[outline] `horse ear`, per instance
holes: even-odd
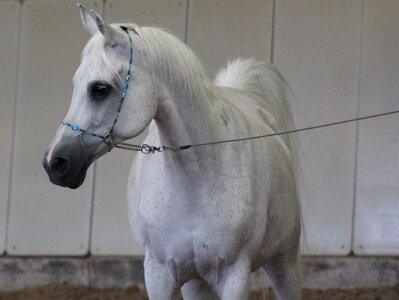
[[[98,30],[98,29],[96,21],[86,8],[85,6],[79,3],[77,4],[80,10],[80,13],[83,26],[88,33],[92,36],[99,31]]]
[[[106,39],[108,43],[113,44],[118,44],[118,43],[122,38],[122,34],[117,30],[105,22],[99,14],[93,10],[90,11],[90,12],[95,20],[98,29],[103,35]]]

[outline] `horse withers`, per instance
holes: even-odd
[[[133,234],[144,250],[145,284],[151,300],[173,299],[181,287],[184,299],[211,299],[213,290],[224,300],[244,299],[248,298],[250,273],[263,267],[270,276],[279,299],[300,299],[300,277],[298,269],[298,250],[301,227],[295,175],[295,148],[289,136],[276,136],[266,139],[192,147],[179,151],[178,145],[195,145],[207,142],[241,138],[293,129],[292,119],[285,94],[285,82],[276,69],[250,59],[231,62],[226,69],[220,71],[213,83],[208,79],[198,59],[187,46],[174,36],[158,28],[140,27],[134,24],[108,24],[96,13],[80,5],[80,9],[83,25],[91,37],[83,52],[81,63],[73,78],[74,89],[70,108],[42,162],[52,182],[63,187],[78,188],[83,182],[89,165],[121,142],[136,136],[150,127],[145,143],[149,145],[168,145],[161,154],[137,155],[131,170],[128,185],[129,216]]]

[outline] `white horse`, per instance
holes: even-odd
[[[276,136],[271,138],[190,148],[185,150],[143,155],[138,155],[132,167],[128,185],[129,215],[134,235],[145,251],[145,281],[150,300],[173,299],[181,287],[184,299],[211,299],[213,289],[222,300],[244,299],[248,298],[250,273],[263,267],[270,276],[279,299],[300,299],[300,278],[298,268],[298,247],[300,235],[300,211],[297,196],[293,157],[295,156],[289,137]],[[83,51],[82,61],[74,76],[74,89],[70,108],[43,160],[43,164],[52,182],[58,185],[74,188],[81,186],[90,163],[107,152],[119,142],[135,137],[149,127],[149,133],[145,143],[152,145],[183,145],[253,136],[292,129],[292,121],[284,91],[285,82],[273,66],[266,66],[251,59],[232,62],[218,74],[214,85],[207,77],[198,59],[188,47],[174,36],[158,28],[142,27],[132,24],[107,24],[95,11],[88,11],[80,5],[83,25],[92,37]]]

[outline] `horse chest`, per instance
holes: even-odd
[[[145,201],[144,198],[140,205],[138,222],[141,223],[141,235],[144,241],[144,248],[158,258],[167,268],[170,275],[176,280],[180,280],[201,274],[203,276],[216,271],[225,264],[230,264],[235,261],[245,247],[251,245],[247,237],[253,237],[254,211],[243,205],[229,208],[223,208],[213,203],[211,198],[207,204],[196,205],[192,207],[184,206],[178,207],[156,203],[151,200]],[[219,201],[224,201],[223,197]]]
[[[160,228],[167,233],[183,231],[190,231],[207,230],[211,233],[220,228],[234,231],[236,227],[241,227],[253,217],[254,212],[253,197],[246,192],[244,188],[245,184],[241,183],[225,185],[221,188],[213,186],[191,187],[193,186],[167,187],[154,187],[150,193],[142,194],[137,208],[139,218],[151,228]]]
[[[169,180],[159,180],[165,176],[157,174],[161,177],[147,178],[146,184],[139,184],[137,194],[139,199],[135,208],[134,226],[141,228],[139,234],[144,248],[149,248],[156,253],[160,260],[175,259],[174,264],[178,262],[184,265],[198,264],[200,269],[204,269],[215,264],[214,259],[219,257],[226,261],[233,261],[238,254],[239,250],[251,245],[249,238],[256,240],[255,227],[260,228],[256,220],[264,220],[266,213],[266,202],[262,201],[261,208],[257,202],[258,197],[247,187],[251,185],[249,177],[242,174],[234,178],[234,174],[228,174],[228,180],[219,174],[218,180],[209,180],[187,176],[179,180],[175,177],[169,176]]]
[[[134,166],[137,174],[131,183],[134,187],[131,193],[132,224],[137,239],[144,249],[151,252],[161,261],[165,263],[169,262],[174,269],[207,272],[216,266],[233,262],[245,251],[252,260],[257,254],[263,241],[266,230],[269,187],[263,183],[270,181],[272,167],[263,160],[248,161],[246,156],[238,155],[246,146],[240,145],[236,152],[230,153],[223,152],[223,158],[210,163],[206,171],[196,172],[178,172],[174,173],[164,169],[165,164],[160,160],[161,156],[147,158]],[[209,162],[209,156],[201,166]],[[150,173],[149,170],[158,170]]]

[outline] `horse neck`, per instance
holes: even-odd
[[[189,99],[189,93],[179,92],[184,84],[167,85],[161,84],[159,99],[159,107],[155,119],[158,129],[161,144],[174,146],[179,145],[196,144],[215,139],[216,133],[218,126],[216,96],[213,85],[209,82],[205,80],[203,88],[203,97],[200,99]],[[192,149],[182,152],[181,156],[191,163],[198,160],[198,149]],[[201,101],[201,108],[196,107],[194,101]],[[204,150],[202,148],[202,156]]]

